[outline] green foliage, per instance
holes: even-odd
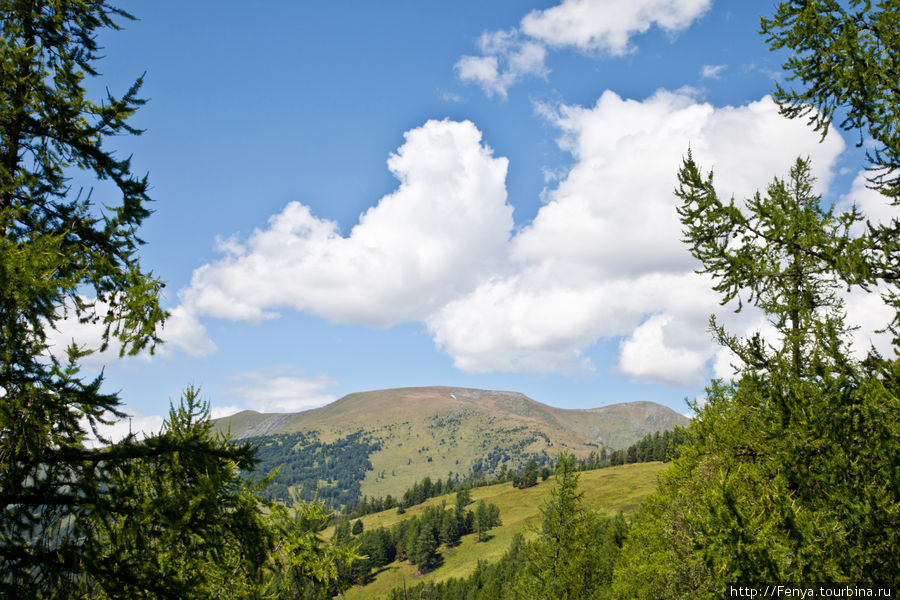
[[[460,519],[458,517],[459,513],[458,510],[449,510],[444,512],[441,522],[439,536],[440,541],[448,546],[456,546],[460,541],[462,534]]]
[[[369,458],[372,453],[380,449],[380,444],[361,432],[356,432],[328,443],[319,440],[316,432],[298,432],[289,434],[280,434],[246,438],[242,440],[256,447],[259,462],[254,472],[264,474],[277,470],[270,484],[260,492],[263,498],[291,503],[295,494],[301,499],[307,502],[318,500],[335,509],[356,504],[360,496],[360,485],[367,471],[373,469]]]
[[[502,525],[500,517],[499,508],[493,504],[487,504],[484,500],[480,500],[477,504],[474,513],[473,528],[476,534],[477,541],[480,542],[487,540],[487,533],[491,528]]]
[[[514,487],[521,488],[526,488],[531,487],[537,484],[538,475],[539,475],[537,462],[533,457],[527,464],[521,477],[518,476],[514,477],[513,482]]]
[[[711,173],[705,178],[689,153],[679,174],[680,186],[675,194],[684,201],[678,210],[691,251],[705,265],[701,272],[712,274],[723,304],[737,299],[739,309],[744,299],[764,310],[772,324],[783,337],[783,348],[797,375],[802,375],[805,355],[824,335],[845,335],[841,302],[836,292],[842,285],[840,274],[830,267],[829,261],[859,255],[858,247],[866,240],[851,237],[850,230],[863,217],[854,210],[836,215],[833,207],[823,209],[820,197],[812,193],[813,180],[808,162],[798,158],[787,181],[776,178],[764,197],[758,193],[740,208],[733,199],[726,204],[718,198]],[[712,326],[718,342],[732,350],[746,365],[767,364],[767,350],[759,336],[744,343],[731,337],[713,321]]]
[[[578,477],[574,456],[561,454],[556,464],[556,479],[548,500],[540,509],[541,517],[541,526],[538,538],[524,549],[527,566],[523,580],[519,582],[526,589],[530,590],[534,598],[559,599],[585,597],[578,592],[588,585],[584,578],[590,575],[581,569],[579,556],[586,554],[585,539],[590,518],[588,512],[583,509],[583,493],[578,492]]]
[[[509,550],[495,563],[479,561],[472,574],[465,579],[453,578],[437,583],[420,584],[409,588],[394,588],[387,597],[391,600],[409,600],[417,598],[428,598],[432,600],[524,600],[532,597],[528,595],[520,595],[516,587],[512,584],[521,573],[525,566],[522,552],[523,536],[518,533],[513,539]]]
[[[142,485],[137,474],[149,462],[178,449],[181,434],[174,431],[143,445],[130,439],[114,447],[86,448],[87,430],[122,417],[117,396],[100,392],[102,379],[82,380],[77,361],[90,351],[71,347],[66,362],[49,355],[46,332],[66,315],[103,325],[103,346],[117,339],[122,353],[135,353],[157,342],[156,328],[164,316],[157,299],[162,283],[141,269],[136,253],[141,242],[135,232],[148,213],[147,180],[132,175],[129,159],[118,159],[102,147],[108,136],[137,133],[126,121],[143,102],[138,96],[140,79],[120,99],[109,95],[101,103],[87,99],[83,80],[96,75],[96,31],[129,16],[101,2],[3,2],[0,50],[0,359],[0,565],[2,584],[15,597],[51,597],[81,589],[115,589],[120,573],[104,563],[103,527],[114,532],[113,522],[128,515]],[[90,192],[71,193],[66,173],[78,168],[91,178],[110,181],[114,190],[101,209],[92,204]],[[229,459],[246,462],[250,457],[243,451],[230,452]]]
[[[762,18],[762,29],[771,48],[791,50],[791,55],[783,66],[790,74],[787,80],[798,83],[796,88],[786,89],[778,85],[774,97],[788,117],[808,117],[809,123],[824,136],[837,118],[842,129],[860,131],[860,140],[871,139],[878,145],[867,154],[873,170],[872,184],[895,198],[900,194],[900,126],[897,121],[900,88],[897,75],[900,71],[900,13],[896,0],[850,0],[844,3],[833,0],[794,0],[780,4],[772,18]]]
[[[714,335],[739,358],[744,367],[734,383],[713,382],[707,390],[707,402],[690,431],[691,441],[639,516],[618,570],[615,588],[619,598],[721,597],[728,581],[768,581],[897,582],[898,570],[890,557],[900,551],[900,479],[895,467],[900,459],[898,364],[873,355],[861,365],[850,358],[840,298],[836,294],[841,274],[830,267],[833,256],[858,242],[847,233],[857,214],[836,215],[813,195],[807,162],[797,161],[787,182],[776,179],[766,194],[747,201],[747,216],[733,204],[718,201],[710,176],[703,179],[689,155],[680,174],[683,219],[687,241],[716,281],[716,288],[727,300],[746,292],[750,301],[765,310],[780,339],[765,341],[758,334],[746,340],[734,338],[713,322]]]
[[[238,469],[250,454],[248,446],[236,447],[224,438],[212,435],[208,417],[208,406],[200,402],[197,389],[190,388],[185,392],[180,407],[172,408],[161,434],[133,444],[146,456],[121,463],[112,473],[104,501],[117,507],[114,512],[98,506],[88,522],[98,543],[81,548],[86,589],[93,598],[139,598],[148,591],[157,596],[176,594],[183,598],[205,598],[214,593],[233,598],[253,597],[259,594],[269,553],[273,545],[273,535],[250,486],[244,483]]]
[[[272,532],[279,539],[272,552],[264,588],[264,596],[281,599],[328,599],[350,586],[347,575],[355,561],[360,558],[357,544],[326,544],[321,535],[328,525],[331,515],[323,503],[316,501],[309,503],[301,501],[291,508],[276,504],[271,506],[272,511],[269,521]]]
[[[104,345],[113,338],[120,340],[122,353],[135,353],[157,341],[156,328],[164,316],[157,299],[162,282],[142,271],[136,253],[141,242],[135,231],[149,214],[148,181],[131,174],[130,158],[118,159],[102,146],[106,137],[141,133],[126,122],[144,101],[139,98],[140,79],[119,99],[108,94],[101,103],[87,99],[83,80],[96,75],[93,64],[99,58],[95,30],[106,27],[118,28],[114,19],[131,17],[103,2],[1,2],[2,26],[0,101],[0,260],[3,362],[20,366],[19,377],[6,373],[4,383],[9,402],[28,392],[26,374],[40,375],[42,387],[61,375],[36,358],[45,350],[45,327],[58,321],[65,309],[81,319],[104,324]],[[104,199],[102,212],[92,203],[90,192],[72,194],[66,172],[75,167],[101,180],[111,180],[121,200]],[[96,295],[94,301],[81,295],[90,287]],[[95,419],[98,415],[86,408],[85,413]]]
[[[418,535],[411,549],[409,558],[412,563],[418,566],[420,573],[426,573],[436,566],[438,556],[437,552],[438,542],[431,527],[421,527]]]
[[[627,533],[627,526],[623,517],[602,518],[582,505],[575,459],[570,455],[562,455],[557,464],[557,480],[547,501],[541,506],[542,522],[534,540],[526,542],[521,533],[513,537],[509,549],[493,565],[480,560],[473,572],[465,579],[451,578],[442,582],[422,584],[409,589],[394,589],[389,597],[393,599],[428,598],[435,600],[501,600],[578,599],[598,598],[604,592],[612,577],[613,565]],[[476,523],[490,518],[491,506],[480,501],[475,513]]]
[[[612,590],[615,598],[721,598],[729,581],[818,581],[897,585],[900,580],[896,557],[900,552],[900,390],[900,361],[871,352],[863,362],[852,359],[839,289],[853,286],[889,288],[886,298],[897,306],[897,220],[853,234],[862,217],[855,209],[839,214],[813,194],[808,162],[798,159],[786,180],[774,179],[765,196],[758,194],[742,205],[718,199],[711,174],[704,176],[689,154],[679,174],[680,209],[686,240],[725,301],[742,299],[763,309],[779,335],[766,341],[759,335],[740,340],[712,321],[715,338],[734,353],[741,369],[733,383],[713,381],[707,389],[707,400],[688,432],[691,440],[638,514],[616,570]],[[762,22],[773,46],[793,49],[797,54],[785,65],[805,88],[799,92],[777,91],[787,116],[811,115],[811,122],[824,132],[837,112],[846,111],[843,129],[862,129],[881,145],[868,159],[877,170],[871,184],[897,201],[897,136],[896,52],[897,3],[813,1],[780,3],[774,18]]]
[[[787,89],[778,86],[774,94],[783,114],[789,117],[808,117],[808,122],[824,135],[835,122],[844,130],[859,132],[859,145],[866,145],[870,186],[883,194],[896,206],[900,203],[900,90],[897,74],[900,70],[900,58],[896,50],[900,45],[900,7],[895,0],[850,0],[844,3],[833,0],[793,0],[780,3],[771,19],[762,19],[762,29],[772,50],[786,49],[792,52],[784,66],[794,87]],[[872,286],[880,281],[896,283],[900,278],[900,221],[895,217],[888,223],[870,224],[857,253],[826,257],[831,267],[839,272],[845,280]],[[895,287],[885,295],[897,310],[892,326],[896,341],[900,341],[900,296]]]
[[[616,455],[622,451],[614,451],[609,462],[621,462],[626,459],[628,463],[657,461],[666,462],[676,458],[680,452],[679,448],[687,439],[686,429],[677,426],[675,429],[662,432],[657,431],[653,434],[649,434],[631,446],[626,449],[622,458]]]
[[[304,505],[290,515],[276,505],[268,519],[254,493],[262,486],[247,482],[238,474],[255,466],[253,449],[212,434],[207,408],[194,388],[187,389],[179,407],[173,407],[161,433],[140,441],[133,435],[118,443],[87,444],[99,426],[123,418],[118,395],[101,392],[102,376],[87,381],[79,374],[78,361],[91,352],[117,343],[121,355],[153,350],[164,314],[158,302],[162,283],[140,266],[138,228],[149,214],[148,179],[133,175],[129,158],[118,158],[103,145],[109,137],[140,134],[127,121],[144,102],[139,96],[140,78],[119,98],[109,93],[98,102],[87,97],[86,80],[97,76],[97,32],[131,16],[102,0],[0,1],[0,375],[0,596],[12,598],[254,598],[281,594],[274,573],[288,574],[307,588],[334,574],[332,555],[352,559],[350,550],[333,550],[302,528],[325,514],[321,507]],[[100,348],[70,348],[62,360],[49,346],[47,332],[66,317],[101,326]],[[76,170],[81,178],[98,182],[98,190],[71,191],[69,178]],[[276,549],[291,551],[286,569],[276,569],[271,556]]]

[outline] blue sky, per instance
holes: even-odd
[[[506,2],[274,2],[252,7],[238,2],[123,2],[139,19],[101,37],[106,52],[94,90],[120,93],[144,71],[146,104],[133,120],[146,134],[111,141],[119,152],[132,154],[136,171],[149,173],[155,213],[143,229],[143,264],[167,281],[167,344],[154,355],[115,361],[111,353],[90,358],[88,369],[104,367],[108,389],[118,389],[137,427],[152,427],[187,384],[199,385],[217,415],[245,408],[279,412],[313,407],[351,392],[389,387],[447,385],[514,390],[551,405],[579,408],[650,399],[687,413],[684,398],[702,397],[705,380],[729,374],[729,358],[711,344],[705,323],[718,302],[682,245],[672,192],[680,159],[690,144],[702,165],[715,168],[722,194],[745,197],[788,169],[794,156],[811,156],[826,200],[875,206],[859,180],[860,152],[834,132],[822,142],[802,124],[782,119],[769,97],[785,56],[770,53],[758,32],[760,15],[770,3],[702,0],[519,0]],[[736,314],[721,312],[736,334],[766,327],[758,313]],[[847,304],[863,326],[880,313],[867,297]],[[64,322],[56,340],[88,341],[92,331]]]

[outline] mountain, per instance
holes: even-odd
[[[489,475],[505,467],[517,468],[533,456],[547,463],[561,451],[569,451],[581,458],[605,448],[622,449],[649,433],[687,424],[687,418],[666,407],[650,402],[625,403],[584,410],[561,409],[542,404],[520,393],[449,387],[422,387],[379,390],[350,394],[324,407],[296,413],[267,414],[245,411],[214,422],[216,429],[223,431],[229,429],[234,438],[254,438],[254,443],[281,448],[287,434],[301,433],[315,438],[319,443],[342,443],[350,436],[376,447],[368,456],[372,467],[361,482],[361,494],[378,497],[400,494],[425,476],[443,478],[451,472],[462,477],[473,471]],[[291,437],[291,445],[282,452],[301,448]],[[329,485],[331,478],[323,476],[319,485]]]

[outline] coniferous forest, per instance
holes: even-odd
[[[406,584],[387,593],[389,599],[713,599],[733,596],[731,585],[782,582],[900,587],[900,221],[871,222],[854,207],[839,210],[817,195],[810,158],[800,156],[749,199],[723,195],[708,165],[698,164],[686,139],[674,194],[685,242],[722,301],[762,310],[777,335],[740,337],[712,318],[709,332],[734,358],[735,378],[710,381],[689,428],[650,436],[628,448],[580,461],[565,451],[551,460],[535,458],[489,482],[471,474],[420,481],[400,498],[362,498],[360,488],[377,442],[358,435],[325,444],[305,432],[237,441],[215,432],[198,388],[187,387],[157,435],[103,440],[100,425],[124,419],[123,397],[105,390],[103,376],[85,377],[79,368],[91,349],[71,345],[64,359],[48,352],[48,329],[69,315],[104,327],[103,343],[129,356],[157,348],[166,314],[161,305],[163,281],[141,265],[141,224],[150,215],[151,181],[107,148],[110,137],[140,135],[131,120],[145,103],[140,76],[123,95],[90,99],[85,81],[100,77],[97,32],[124,26],[134,17],[103,0],[0,0],[0,509],[0,596],[8,598],[332,598],[364,587],[392,562],[411,563],[419,576],[440,572],[444,556],[467,538],[472,545],[488,543],[505,519],[502,507],[471,498],[477,484],[515,485],[517,495],[536,487],[544,492],[538,519],[519,533],[499,560],[474,564],[466,575]],[[760,43],[787,55],[783,79],[771,90],[782,113],[824,135],[833,127],[856,135],[866,150],[867,183],[889,206],[900,206],[900,2],[785,0],[760,20]],[[667,460],[655,488],[633,515],[604,516],[589,508],[579,478],[584,469]],[[844,291],[881,295],[893,312],[891,353],[870,350],[861,360],[850,349]],[[360,519],[378,509],[401,512],[428,501],[421,511],[389,527],[366,529]],[[96,206],[88,189],[72,185],[72,172],[116,188],[118,203]]]

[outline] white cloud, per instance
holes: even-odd
[[[848,210],[854,204],[873,225],[889,225],[893,219],[900,219],[900,206],[891,204],[890,199],[868,186],[866,171],[861,171],[855,177],[848,195],[843,196],[837,207],[842,210]],[[865,221],[856,228],[856,234],[865,230]]]
[[[507,85],[502,82],[503,78],[500,73],[499,59],[495,56],[462,56],[454,67],[460,80],[476,83],[482,87],[488,95],[499,94],[505,97]]]
[[[661,91],[643,100],[630,100],[606,91],[592,107],[568,106],[542,107],[544,115],[560,132],[559,145],[573,156],[573,165],[546,194],[547,204],[510,239],[512,222],[504,184],[507,160],[493,156],[473,124],[431,121],[407,133],[405,143],[388,162],[401,186],[365,213],[346,237],[339,234],[336,224],[313,217],[307,207],[293,202],[246,240],[232,239],[218,243],[226,256],[197,270],[181,297],[187,315],[247,320],[274,318],[281,309],[301,310],[335,321],[381,326],[410,321],[423,321],[436,343],[464,372],[590,370],[589,349],[600,339],[620,340],[619,372],[638,379],[685,385],[702,381],[710,365],[718,376],[727,373],[727,358],[712,344],[707,328],[708,314],[719,311],[730,330],[739,334],[759,325],[760,313],[747,309],[736,315],[720,307],[709,278],[693,272],[698,266],[683,244],[674,195],[677,171],[689,144],[703,169],[715,169],[717,185],[724,196],[748,197],[788,170],[797,156],[810,156],[820,191],[830,183],[832,168],[845,143],[833,133],[822,142],[800,122],[783,119],[770,97],[738,107],[716,107],[698,100],[693,93]],[[331,401],[324,380],[274,374],[249,377],[250,384],[237,386],[247,403],[261,410],[299,410]]]
[[[727,65],[723,64],[717,65],[704,65],[701,70],[701,77],[705,79],[719,79],[722,72],[727,69]]]
[[[206,356],[214,353],[217,348],[214,342],[209,338],[205,328],[199,321],[196,315],[190,312],[182,305],[169,310],[170,315],[166,320],[161,330],[161,337],[165,343],[156,350],[164,356],[171,356],[171,348],[178,348],[190,356],[199,357]]]
[[[558,143],[573,155],[574,164],[566,177],[547,196],[549,201],[511,242],[511,274],[490,278],[470,294],[450,302],[426,321],[436,343],[454,358],[455,364],[465,371],[516,370],[552,370],[585,368],[587,351],[597,340],[625,337],[619,371],[643,379],[674,382],[673,360],[683,371],[677,378],[681,383],[700,380],[716,351],[706,330],[708,315],[720,309],[708,278],[692,273],[698,266],[684,246],[673,193],[678,166],[690,143],[696,159],[706,169],[715,169],[717,185],[725,196],[747,197],[787,170],[798,155],[810,155],[821,187],[828,184],[832,165],[845,144],[834,134],[822,142],[802,124],[782,118],[770,97],[741,107],[718,108],[697,101],[691,94],[662,91],[642,101],[624,99],[606,91],[593,107],[563,106],[544,112],[562,133]],[[727,322],[742,325],[753,317],[746,311],[738,315],[726,314]],[[653,314],[665,315],[665,326],[658,320],[643,321]]]
[[[61,361],[65,361],[68,347],[73,343],[84,349],[95,350],[81,360],[80,365],[91,368],[97,368],[109,365],[120,359],[121,344],[115,339],[111,339],[106,349],[100,352],[104,327],[103,321],[109,310],[108,304],[83,296],[84,302],[94,305],[93,318],[83,322],[75,313],[73,301],[67,299],[62,309],[58,313],[61,317],[54,323],[54,327],[47,329],[47,341],[50,353]],[[214,353],[217,347],[208,336],[205,329],[194,314],[179,306],[169,311],[170,315],[160,330],[160,334],[165,343],[155,349],[156,353],[163,356],[170,356],[173,348],[177,348],[190,356],[205,356]],[[151,354],[146,349],[133,358],[147,360]]]
[[[676,33],[686,28],[711,6],[713,0],[565,0],[560,4],[547,9],[532,11],[521,20],[519,27],[506,31],[484,32],[479,39],[478,46],[482,56],[462,56],[454,67],[461,81],[479,85],[488,96],[506,97],[510,87],[526,76],[546,77],[549,71],[545,64],[548,47],[557,48],[571,47],[584,52],[598,52],[614,56],[622,56],[633,50],[631,40],[634,35],[643,33],[656,26],[670,33]]]
[[[849,292],[844,292],[843,297],[846,310],[846,321],[849,326],[855,328],[850,334],[850,341],[852,350],[855,357],[862,360],[873,346],[883,357],[893,357],[892,335],[888,332],[876,333],[889,325],[895,314],[895,310],[882,300],[881,293],[888,291],[884,289],[877,289],[867,292],[858,288],[854,288]]]
[[[89,368],[100,367],[118,360],[121,347],[117,340],[111,340],[105,351],[100,351],[104,327],[103,320],[110,309],[107,303],[97,302],[90,298],[82,297],[83,302],[94,305],[94,311],[79,318],[76,314],[74,302],[68,298],[57,312],[58,318],[52,327],[48,327],[46,331],[49,352],[58,360],[65,362],[69,346],[74,343],[82,350],[93,350],[93,352],[80,360],[80,364]]]
[[[332,379],[322,376],[311,378],[287,374],[277,371],[252,371],[237,374],[232,378],[234,383],[231,391],[242,400],[250,409],[262,412],[296,412],[322,406],[338,399],[325,391],[337,385]]]
[[[620,367],[624,372],[637,378],[648,380],[657,380],[665,383],[688,386],[701,384],[704,378],[708,353],[673,345],[665,339],[666,328],[672,323],[672,317],[662,314],[658,314],[651,317],[633,331],[632,335],[621,343]]]
[[[706,12],[712,4],[712,0],[565,0],[560,4],[545,10],[535,10],[521,20],[521,30],[528,35],[554,47],[571,46],[583,50],[597,50],[615,56],[621,56],[631,51],[630,39],[635,35],[646,32],[653,26],[657,26],[670,33],[681,31]]]
[[[461,81],[478,84],[488,96],[498,95],[505,98],[509,87],[525,76],[530,75],[545,77],[548,71],[545,65],[546,49],[543,45],[533,41],[523,40],[514,30],[508,32],[500,31],[483,33],[479,40],[479,47],[484,56],[462,56],[454,67]]]
[[[190,286],[179,294],[189,314],[252,321],[275,317],[279,308],[306,310],[333,321],[385,327],[405,321],[422,319],[453,297],[474,287],[506,261],[507,243],[512,225],[512,208],[506,201],[507,159],[494,157],[491,149],[481,143],[481,133],[472,123],[444,121],[431,121],[405,134],[405,142],[387,162],[391,171],[400,181],[399,188],[365,212],[347,237],[341,235],[335,223],[315,217],[305,205],[294,202],[269,220],[267,228],[256,230],[245,242],[233,239],[219,245],[226,255],[220,260],[195,270]]]
[[[700,328],[694,331],[673,327],[681,336],[674,342],[702,348],[710,346],[705,330],[705,320],[717,304],[707,279],[689,272],[675,274],[647,273],[634,277],[603,277],[558,261],[548,260],[541,265],[527,266],[514,276],[494,279],[480,286],[473,294],[450,303],[426,322],[437,344],[453,357],[456,367],[468,372],[485,372],[498,370],[553,371],[569,371],[593,367],[583,353],[599,339],[630,335],[644,316],[666,307],[691,323],[701,322]]]

